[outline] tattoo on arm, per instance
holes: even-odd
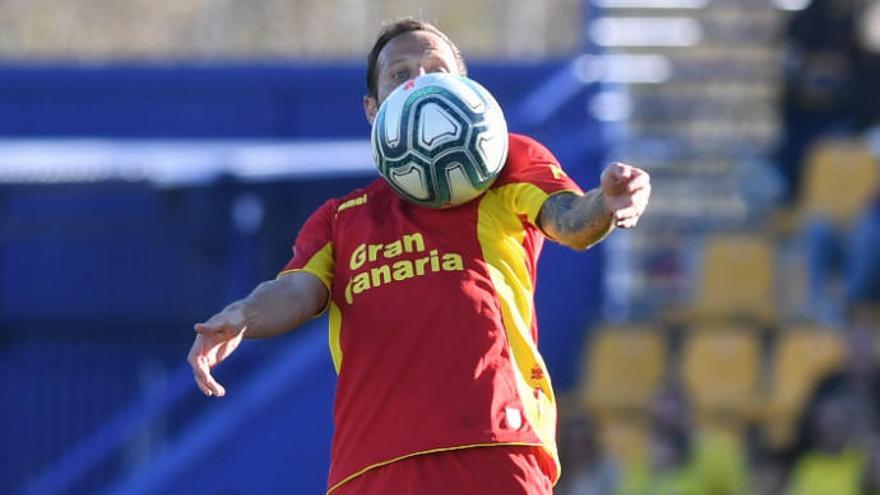
[[[546,200],[538,216],[538,226],[552,238],[561,243],[576,249],[586,249],[604,239],[613,229],[612,215],[605,210],[603,193],[598,189],[594,189],[581,196],[571,193],[563,193],[552,196]]]

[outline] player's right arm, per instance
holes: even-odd
[[[231,304],[204,322],[195,325],[196,337],[188,357],[198,386],[208,396],[225,396],[225,390],[211,375],[211,369],[221,362],[235,350],[243,338],[264,338],[274,336],[294,328],[318,314],[328,305],[334,268],[334,260],[332,246],[333,226],[337,205],[336,200],[330,200],[317,209],[306,222],[297,237],[293,256],[276,279],[261,283],[245,298]]]
[[[318,314],[326,306],[329,295],[328,289],[320,279],[303,270],[283,274],[274,280],[261,283],[245,298],[231,304],[204,322],[195,324],[196,337],[188,357],[197,385],[208,396],[225,396],[225,389],[211,376],[211,369],[221,362],[235,350],[243,338],[264,338],[278,335],[294,328]]]

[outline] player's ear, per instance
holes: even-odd
[[[366,118],[371,125],[372,125],[379,107],[377,99],[373,97],[369,96],[364,96],[363,102],[364,104],[364,109]]]

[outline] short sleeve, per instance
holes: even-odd
[[[582,195],[583,191],[564,171],[555,156],[545,147],[533,139],[522,135],[511,134],[508,155],[508,161],[502,175],[493,187],[505,196],[505,201],[512,210],[528,218],[529,222],[535,224],[540,210],[547,198],[556,194],[566,192]]]
[[[331,200],[326,202],[313,213],[304,224],[297,237],[293,249],[293,256],[280,273],[279,276],[289,273],[300,271],[311,273],[322,281],[329,291],[333,280],[334,264],[333,245],[332,240],[333,224],[336,208],[336,200]]]

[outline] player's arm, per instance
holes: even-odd
[[[538,226],[550,237],[563,244],[578,250],[586,249],[601,241],[611,233],[615,227],[626,228],[634,227],[647,206],[651,190],[650,177],[645,171],[625,164],[613,163],[602,172],[600,187],[589,191],[584,196],[571,193],[561,193],[552,196],[545,201],[538,216]]]
[[[231,304],[205,322],[196,324],[194,329],[201,334],[224,333],[236,335],[240,334],[245,338],[265,338],[277,335],[294,328],[319,313],[326,304],[329,294],[327,287],[315,276],[302,270],[282,275],[274,280],[261,283],[245,298]]]
[[[187,359],[193,369],[196,382],[201,390],[208,396],[225,396],[225,390],[212,376],[210,370],[225,359],[236,349],[243,338],[265,338],[283,333],[298,326],[320,312],[325,306],[329,297],[329,291],[319,278],[307,272],[298,271],[282,275],[275,280],[260,283],[245,299],[234,302],[206,321],[195,325],[196,337]]]

